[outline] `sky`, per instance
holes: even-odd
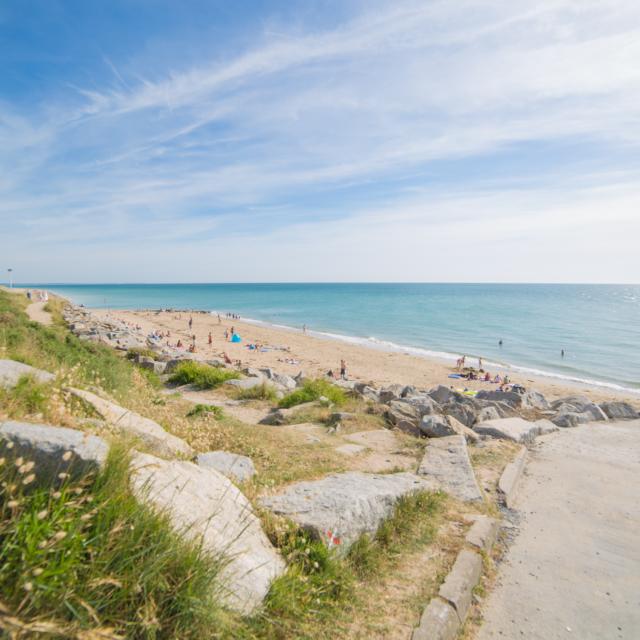
[[[109,0],[4,0],[0,5],[0,281],[11,267],[18,282],[190,282],[287,281],[640,282],[640,3],[635,0],[384,0]]]

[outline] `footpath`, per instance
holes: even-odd
[[[512,504],[520,519],[520,531],[508,551],[499,571],[499,582],[482,607],[484,620],[477,636],[478,640],[508,639],[547,640],[563,639],[598,640],[640,638],[640,419],[631,422],[600,424],[593,423],[543,436],[533,449]]]

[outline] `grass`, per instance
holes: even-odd
[[[339,406],[345,403],[347,398],[344,390],[322,379],[307,380],[302,387],[288,394],[280,400],[279,405],[282,408],[289,408],[301,404],[314,401],[324,397],[332,403]]]
[[[96,633],[90,637],[114,638],[118,637],[159,639],[212,637],[227,624],[214,587],[221,567],[220,561],[205,555],[198,544],[187,542],[172,531],[167,519],[137,501],[128,489],[128,454],[122,449],[112,449],[104,469],[95,476],[75,481],[64,479],[58,487],[37,487],[38,468],[24,458],[13,461],[5,443],[0,474],[0,597],[5,610],[0,609],[0,626],[17,630],[47,629],[53,637],[80,638],[88,628]]]
[[[277,399],[276,391],[273,386],[263,382],[262,384],[246,389],[241,389],[236,393],[235,398],[239,400],[263,400],[271,402],[275,402]]]
[[[24,311],[26,300],[16,295],[0,291],[0,357],[12,359],[64,376],[67,383],[84,386],[98,385],[109,393],[126,398],[132,387],[132,367],[107,346],[80,340],[71,334],[61,325],[46,327],[30,320]]]
[[[392,517],[383,523],[373,537],[364,535],[354,544],[346,555],[340,555],[289,522],[273,517],[267,518],[267,530],[274,544],[279,547],[289,566],[287,572],[274,582],[265,603],[264,615],[253,621],[251,638],[279,639],[298,638],[336,638],[348,636],[348,628],[362,602],[367,584],[378,581],[391,571],[403,553],[428,545],[433,541],[444,501],[443,494],[422,492],[407,496],[399,501]]]
[[[211,389],[219,386],[229,380],[241,378],[238,372],[226,369],[214,367],[194,361],[189,360],[179,364],[169,379],[170,382],[180,385],[191,384],[200,389]]]
[[[133,360],[140,356],[147,357],[155,360],[158,356],[158,354],[149,348],[137,347],[128,350],[126,354],[127,359]]]
[[[203,404],[196,404],[191,410],[187,412],[186,416],[189,417],[212,416],[216,419],[221,419],[225,416],[223,410],[220,406]]]
[[[50,384],[40,383],[31,375],[26,374],[20,377],[16,385],[11,389],[6,389],[0,388],[0,404],[9,417],[20,417],[24,415],[42,414],[43,415],[48,412],[50,402],[53,389]]]

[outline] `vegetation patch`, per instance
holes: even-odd
[[[130,360],[134,360],[139,357],[148,357],[155,360],[157,358],[158,354],[149,348],[138,347],[127,350],[126,357]]]
[[[276,391],[273,386],[265,382],[250,388],[237,390],[235,397],[240,400],[263,400],[271,402],[275,402],[277,399]]]
[[[346,402],[347,396],[344,390],[323,379],[307,380],[302,387],[288,394],[280,400],[279,405],[282,408],[289,408],[296,405],[314,401],[324,397],[330,402],[338,406],[342,405]]]
[[[43,488],[36,486],[37,467],[30,460],[11,458],[5,443],[0,471],[0,598],[4,606],[0,613],[1,626],[18,630],[46,629],[54,637],[198,638],[211,636],[211,630],[223,630],[226,621],[215,588],[221,565],[219,560],[206,556],[198,544],[187,542],[172,531],[167,519],[138,502],[129,491],[128,476],[129,458],[125,450],[113,449],[103,470],[95,476],[72,482],[63,477],[57,487]],[[81,635],[87,629],[93,630],[96,635]],[[41,637],[25,633],[24,637]]]
[[[200,389],[211,389],[219,386],[229,380],[241,378],[238,372],[226,369],[213,367],[196,361],[189,360],[179,364],[169,379],[170,382],[180,385],[191,384]]]
[[[224,418],[224,413],[222,408],[218,406],[214,405],[201,404],[197,404],[185,415],[188,417],[212,416],[217,419],[221,419]]]

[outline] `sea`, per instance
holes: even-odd
[[[464,354],[472,360],[480,356],[488,366],[499,366],[523,372],[640,393],[640,285],[371,283],[247,284],[49,284],[31,285],[49,289],[85,307],[127,309],[186,309],[239,314],[246,320],[299,330],[306,324],[310,333],[356,344],[452,361]]]

